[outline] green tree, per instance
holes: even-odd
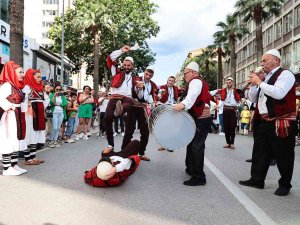
[[[20,65],[23,65],[23,43],[24,23],[24,0],[10,0],[10,60],[14,61]]]
[[[262,29],[262,21],[267,19],[273,15],[278,16],[280,12],[280,9],[284,1],[285,0],[251,0],[253,1],[245,0],[238,0],[235,5],[235,6],[237,10],[237,14],[241,16],[242,17],[244,22],[247,22],[253,19],[255,23],[256,27],[256,40],[257,62],[258,66],[260,63],[261,58],[263,54],[263,50]]]
[[[84,61],[88,62],[89,68],[92,64],[94,68],[92,73],[94,77],[94,89],[97,90],[100,78],[98,74],[105,76],[108,72],[103,69],[101,74],[100,67],[105,68],[105,57],[111,51],[121,47],[125,44],[132,45],[137,42],[142,47],[140,51],[130,52],[134,55],[136,55],[137,59],[135,59],[138,71],[145,67],[145,66],[154,62],[154,55],[149,48],[147,44],[147,39],[157,34],[159,30],[157,23],[150,17],[156,10],[156,5],[148,1],[141,1],[125,0],[121,1],[105,0],[100,1],[96,0],[87,1],[81,0],[76,0],[76,10],[72,10],[66,13],[66,21],[68,21],[65,25],[65,43],[66,41],[65,51],[68,57],[72,60],[74,59],[78,66]],[[54,48],[57,52],[60,48],[60,22],[59,17],[55,22],[50,32],[50,38],[54,40]]]
[[[237,16],[235,15],[227,15],[226,17],[226,21],[217,23],[217,27],[219,27],[223,33],[227,38],[229,46],[230,52],[230,64],[231,76],[233,77],[234,81],[234,85],[236,85],[236,59],[235,44],[237,39],[241,39],[244,35],[248,33],[248,32],[247,28],[243,25],[237,23]]]
[[[225,57],[225,48],[227,44],[227,42],[226,44],[227,39],[223,31],[218,31],[213,34],[214,40],[214,44],[210,47],[217,50],[214,51],[214,57],[217,57],[218,65],[218,69],[217,84],[217,88],[221,88],[222,87],[223,75],[223,57]]]

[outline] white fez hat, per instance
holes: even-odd
[[[189,69],[195,71],[199,73],[199,65],[195,62],[190,62],[186,67],[186,69]]]
[[[107,175],[111,170],[113,168],[112,164],[106,161],[101,161],[97,166],[96,173],[99,178],[103,180],[107,180]]]
[[[132,57],[128,56],[126,57],[125,57],[124,61],[131,61],[134,65],[134,61]]]
[[[225,80],[229,80],[233,81],[233,78],[231,77],[229,77]]]
[[[155,71],[153,66],[149,66],[145,69],[148,70],[154,71],[153,72],[154,74]]]
[[[279,51],[276,49],[272,49],[266,52],[265,53],[265,54],[272,55],[280,59],[281,61],[281,57]]]

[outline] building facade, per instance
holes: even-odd
[[[24,5],[24,32],[32,38],[36,39],[37,43],[46,48],[51,46],[53,43],[53,41],[49,39],[49,31],[54,21],[56,16],[61,16],[63,11],[63,1],[64,1],[64,12],[71,8],[74,8],[74,0],[30,0],[25,0]]]
[[[282,67],[290,70],[295,74],[297,81],[300,81],[300,0],[286,0],[282,6],[279,17],[272,16],[262,24],[263,32],[263,52],[274,48],[278,49],[281,54],[282,60]],[[236,79],[237,87],[241,87],[242,85],[248,78],[250,71],[256,68],[257,64],[256,54],[255,25],[254,21],[250,21],[247,25],[250,33],[244,37],[236,43],[237,65],[236,72]],[[231,76],[228,64],[225,64],[225,77]]]

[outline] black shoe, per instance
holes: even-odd
[[[206,184],[206,180],[200,180],[192,177],[191,179],[183,182],[184,185],[189,186],[197,186],[204,185]]]
[[[168,152],[174,152],[174,150],[167,149]]]
[[[187,174],[191,176],[191,173],[187,167],[185,170],[185,171]]]
[[[275,166],[277,162],[276,159],[272,159],[270,163],[270,166]]]
[[[257,188],[259,189],[263,189],[264,187],[264,182],[262,181],[256,181],[251,178],[251,179],[243,181],[239,181],[239,184],[246,186]]]
[[[291,188],[286,186],[281,185],[280,184],[278,188],[274,193],[275,195],[280,196],[285,196],[289,194]]]
[[[247,159],[246,162],[252,162],[252,159]]]

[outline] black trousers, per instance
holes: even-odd
[[[281,138],[276,136],[275,129],[275,121],[269,122],[264,120],[260,120],[255,122],[254,143],[252,156],[251,177],[255,180],[260,181],[264,181],[266,177],[269,168],[270,162],[274,157],[277,162],[277,166],[280,173],[281,177],[278,182],[281,185],[289,187],[292,187],[290,183],[292,178],[293,171],[294,165],[295,151],[294,153],[295,143],[296,123],[293,123],[293,130],[292,134],[285,138]]]
[[[205,174],[203,170],[204,164],[204,158],[205,142],[210,128],[211,122],[211,118],[202,118],[204,119],[199,119],[195,120],[196,126],[197,129],[194,137],[191,143],[187,146],[186,159],[185,161],[187,170],[190,172],[191,176],[200,180],[206,180]]]
[[[113,123],[115,117],[114,116],[114,112],[116,108],[116,105],[117,101],[121,100],[123,108],[123,113],[128,112],[132,105],[132,99],[131,99],[127,97],[122,97],[124,98],[111,98],[108,103],[105,114],[105,127],[108,144],[114,147],[113,127],[112,123]],[[127,127],[126,128],[127,130]]]
[[[111,151],[110,153],[106,154],[105,155],[102,151],[102,157],[118,156],[124,158],[128,158],[129,156],[136,155],[138,154],[140,147],[141,146],[139,141],[137,140],[133,140],[125,147],[119,152]]]
[[[146,118],[144,109],[141,107],[133,107],[127,112],[126,126],[124,138],[123,137],[122,149],[129,144],[132,138],[133,138],[133,134],[135,130],[136,126],[136,122],[138,122],[141,136],[140,137],[141,149],[140,147],[139,154],[144,156],[148,142],[149,136],[149,132],[148,123]]]
[[[236,111],[234,108],[230,108],[224,107],[223,112],[223,118],[224,130],[226,141],[226,142],[228,145],[232,145],[234,144],[235,136],[235,132],[237,125],[237,120]]]

